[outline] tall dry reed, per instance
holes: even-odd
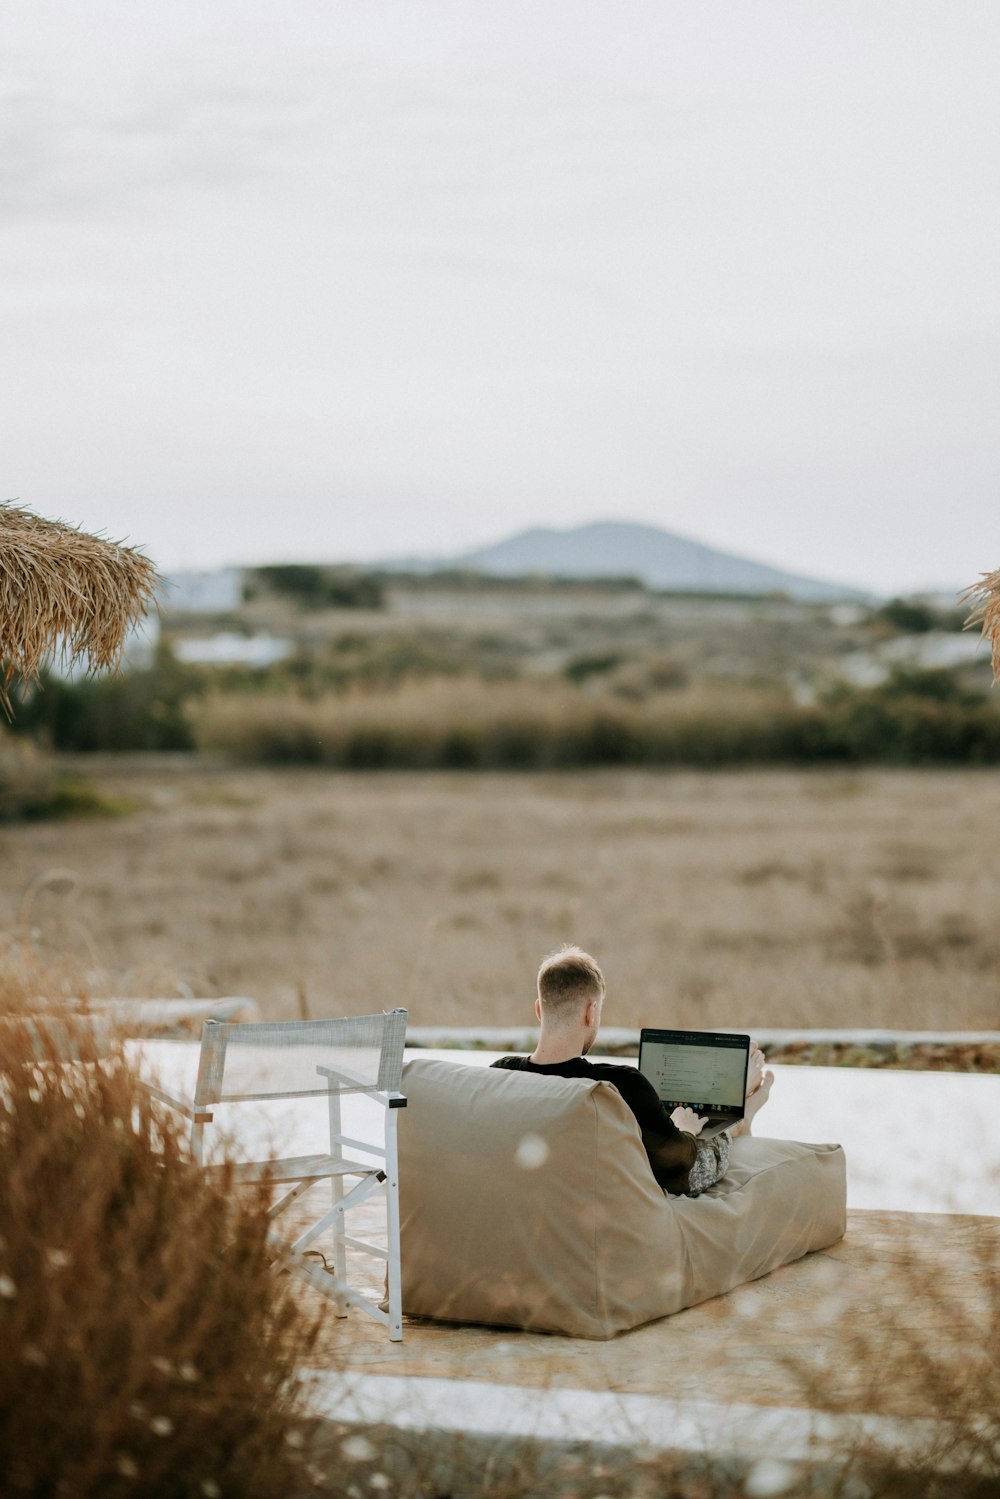
[[[393,690],[329,692],[311,698],[289,691],[270,693],[211,692],[189,708],[198,746],[250,762],[318,764],[348,769],[545,769],[621,765],[721,767],[729,765],[859,763],[920,764],[989,764],[1000,760],[1000,712],[990,700],[939,700],[915,693],[848,692],[831,701],[804,706],[777,690],[691,688],[685,691],[662,691],[638,701],[549,678],[493,682],[467,677],[405,683]]]
[[[990,643],[994,684],[1000,683],[1000,568],[983,574],[978,582],[970,586],[961,596],[961,601],[972,606],[966,622],[966,629],[979,624],[982,638]]]
[[[615,764],[726,763],[742,759],[795,758],[789,731],[809,716],[769,694],[731,693],[725,702],[709,693],[666,694],[638,703],[587,692],[565,682],[547,680],[495,682],[466,677],[407,683],[385,692],[352,691],[305,698],[293,693],[249,695],[211,693],[192,709],[199,746],[250,761],[322,764],[346,768],[547,768]]]
[[[213,1499],[226,1493],[250,1499],[301,1493],[308,1485],[299,1446],[296,1370],[308,1356],[314,1333],[289,1285],[269,1270],[265,1198],[232,1194],[224,1180],[213,1184],[189,1159],[179,1129],[154,1114],[120,1047],[101,1055],[45,1024],[7,1018],[0,1029],[0,1470],[4,1494],[92,1499]]]

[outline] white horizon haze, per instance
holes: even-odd
[[[10,0],[0,23],[0,324],[6,376],[0,402],[0,497],[143,546],[163,572],[266,562],[456,555],[533,526],[565,528],[605,519],[648,523],[770,565],[880,593],[960,589],[1000,563],[998,527],[1000,308],[1000,93],[995,84],[1000,12],[970,0],[813,0],[621,1],[307,0],[280,10],[259,0],[94,1],[78,9],[47,0]]]

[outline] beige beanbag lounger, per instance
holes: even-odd
[[[417,1059],[404,1066],[402,1088],[409,1101],[399,1132],[403,1312],[450,1321],[496,1324],[601,1339],[713,1297],[842,1238],[846,1225],[845,1159],[841,1147],[752,1138],[735,1140],[727,1176],[698,1198],[666,1197],[652,1176],[634,1117],[612,1085]]]

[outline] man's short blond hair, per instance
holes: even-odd
[[[594,958],[577,946],[566,945],[543,960],[538,973],[537,990],[543,1009],[554,1019],[596,1000],[604,1000],[606,988],[602,973]]]

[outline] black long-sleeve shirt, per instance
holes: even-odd
[[[697,1193],[721,1177],[728,1166],[730,1141],[728,1133],[723,1132],[705,1141],[677,1128],[649,1080],[634,1067],[609,1063],[592,1063],[582,1056],[551,1064],[535,1064],[527,1057],[505,1056],[492,1063],[494,1067],[524,1071],[543,1076],[555,1076],[610,1082],[619,1092],[639,1123],[643,1143],[654,1177],[663,1190],[674,1194]]]

